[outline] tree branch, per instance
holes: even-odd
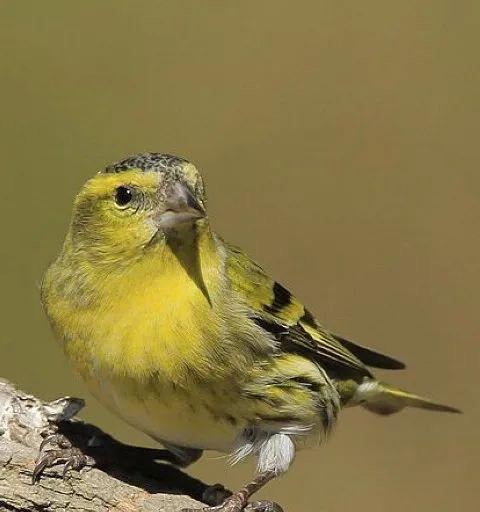
[[[0,379],[0,511],[71,511],[104,512],[112,510],[120,512],[148,511],[163,512],[177,512],[185,508],[200,508],[204,505],[199,502],[208,486],[172,466],[154,461],[135,466],[134,462],[140,449],[122,444],[106,434],[96,427],[73,418],[84,405],[83,400],[67,397],[50,402],[45,402],[18,390],[8,381]],[[66,479],[62,479],[62,468],[58,466],[46,469],[37,483],[32,484],[32,475],[42,439],[55,432],[60,432],[68,438],[72,445],[87,453],[94,446],[105,445],[105,453],[111,454],[120,451],[123,455],[115,459],[114,465],[99,468],[87,467],[78,472],[70,471]]]

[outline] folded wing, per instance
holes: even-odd
[[[367,366],[389,369],[397,369],[404,368],[404,364],[390,357],[361,346],[331,333],[318,324],[312,314],[283,286],[269,277],[262,268],[236,247],[227,246],[227,273],[234,291],[238,293],[250,308],[252,317],[257,323],[277,340],[282,351],[296,353],[316,361],[335,375],[342,377],[353,377],[360,378],[372,376]]]

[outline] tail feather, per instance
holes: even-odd
[[[372,412],[383,415],[388,415],[399,411],[408,406],[418,408],[436,411],[456,413],[462,413],[459,409],[446,405],[438,403],[434,401],[394,387],[379,381],[370,380],[361,384],[358,388],[354,397],[355,403],[360,404],[367,409]]]

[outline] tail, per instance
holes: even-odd
[[[368,410],[377,414],[384,415],[389,415],[399,411],[408,406],[435,411],[458,413],[462,413],[459,409],[446,405],[441,404],[431,400],[394,387],[382,382],[373,380],[369,380],[362,383],[357,389],[352,401],[355,404],[361,405]]]

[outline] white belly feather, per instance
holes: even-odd
[[[236,445],[236,441],[243,431],[244,426],[234,426],[230,423],[220,418],[215,418],[209,410],[198,403],[193,406],[186,401],[183,395],[177,396],[171,393],[164,397],[147,391],[140,396],[117,382],[113,383],[105,379],[99,379],[88,384],[91,392],[99,401],[129,424],[143,432],[159,442],[163,441],[180,446],[230,453]]]

